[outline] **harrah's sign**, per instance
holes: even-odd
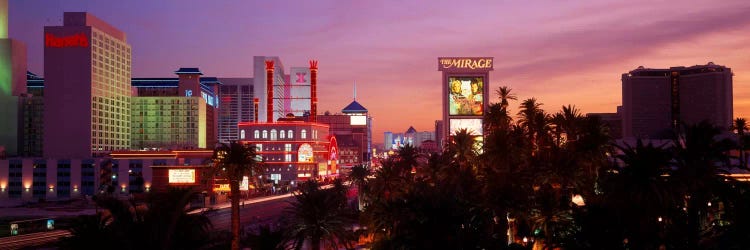
[[[65,37],[58,37],[52,34],[46,33],[45,36],[45,47],[61,48],[76,47],[80,47],[84,48],[89,46],[89,41],[84,33],[80,33],[73,35]]]
[[[474,70],[493,70],[493,57],[483,58],[466,58],[446,57],[442,57],[438,58],[439,64],[439,70],[459,70],[463,69]]]

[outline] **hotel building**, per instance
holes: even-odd
[[[219,88],[219,98],[221,105],[218,117],[218,141],[221,143],[227,143],[230,141],[236,141],[240,139],[238,123],[243,122],[254,122],[254,116],[255,110],[254,105],[253,78],[219,78],[220,85]]]
[[[290,116],[271,123],[239,123],[240,134],[246,136],[239,139],[242,143],[254,145],[260,158],[264,162],[265,168],[264,179],[272,180],[276,183],[292,184],[291,181],[304,180],[310,178],[321,177],[336,173],[337,155],[338,150],[335,138],[329,136],[329,126],[324,124],[309,122],[303,118]]]
[[[146,149],[152,150],[213,148],[216,143],[218,110],[219,100],[215,93],[220,83],[215,77],[200,77],[202,74],[198,68],[181,68],[175,72],[179,78],[136,78],[131,81],[137,95],[132,97],[131,109],[132,131],[131,149],[141,150]]]
[[[48,26],[44,28],[44,75],[45,79],[44,112],[45,123],[43,135],[44,139],[43,148],[44,156],[50,158],[61,158],[65,157],[82,158],[103,155],[112,151],[129,149],[131,142],[130,105],[131,83],[131,47],[127,42],[125,33],[88,13],[82,12],[65,12],[63,26]]]
[[[21,151],[18,147],[23,132],[19,128],[19,121],[18,117],[20,105],[19,97],[25,92],[24,84],[26,76],[26,48],[25,44],[17,40],[8,38],[8,0],[0,0],[0,119],[0,158],[10,155],[16,155]]]
[[[692,124],[706,120],[722,128],[727,128],[732,124],[733,108],[732,80],[733,74],[730,68],[709,62],[708,64],[688,67],[671,67],[667,69],[652,69],[640,67],[622,75],[622,126],[624,138],[664,139],[672,137],[673,129],[681,123]]]
[[[330,125],[330,133],[336,137],[338,143],[340,156],[339,162],[342,167],[351,167],[355,165],[370,165],[372,154],[372,117],[370,117],[366,108],[355,100],[341,110],[342,114],[325,114],[316,116],[319,123]]]

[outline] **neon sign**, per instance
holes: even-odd
[[[73,35],[65,37],[58,37],[49,33],[45,33],[45,47],[63,48],[74,47],[79,47],[84,48],[89,46],[89,42],[88,39],[84,33],[80,33]]]
[[[493,70],[493,58],[438,58],[439,62],[439,70],[450,69],[472,69],[470,70],[479,69]]]

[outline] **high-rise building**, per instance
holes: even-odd
[[[20,130],[19,156],[30,157],[39,157],[43,156],[43,137],[44,121],[43,117],[44,109],[44,97],[43,79],[28,71],[27,76],[27,81],[26,92],[20,96],[21,105],[19,110]]]
[[[286,80],[290,77],[284,74],[284,67],[279,57],[273,56],[256,56],[252,59],[254,64],[253,69],[254,74],[253,81],[253,91],[258,94],[254,97],[259,99],[258,118],[258,122],[272,122],[287,115],[284,112],[284,103]],[[270,102],[272,119],[268,120],[269,106],[269,94],[271,95]],[[266,61],[274,62],[271,65],[271,74],[268,73]],[[267,79],[270,74],[273,77],[269,86]]]
[[[664,139],[670,137],[674,128],[681,123],[692,124],[706,120],[722,128],[728,128],[732,121],[733,112],[732,81],[733,74],[730,68],[709,62],[708,64],[689,67],[672,67],[668,69],[651,69],[640,67],[622,75],[622,102],[623,138],[632,138]]]
[[[25,91],[26,65],[26,48],[25,44],[17,40],[8,38],[8,0],[0,0],[0,119],[0,158],[7,156],[17,155],[21,149],[19,149],[21,131],[19,129],[19,98]]]
[[[444,124],[443,120],[436,120],[435,123],[435,142],[438,149],[441,150],[443,149],[444,141],[444,136],[442,131],[444,131]]]
[[[45,26],[44,31],[44,75],[45,79],[44,112],[44,151],[45,157],[87,157],[101,155],[111,151],[129,149],[131,129],[130,119],[131,75],[131,47],[127,42],[125,33],[88,13],[82,12],[65,12],[63,26]]]
[[[218,78],[222,84],[219,88],[219,98],[221,105],[218,118],[218,141],[222,143],[239,140],[240,136],[238,128],[238,123],[242,122],[246,123],[255,121],[254,114],[255,113],[253,100],[254,94],[253,87],[253,78]]]
[[[132,78],[132,85],[137,95],[132,97],[131,111],[131,122],[132,126],[131,149],[182,149],[213,148],[216,143],[216,125],[219,101],[215,93],[220,83],[215,77],[201,77],[202,74],[198,68],[181,68],[175,72],[179,78]]]

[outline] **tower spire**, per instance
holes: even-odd
[[[356,84],[356,79],[354,82],[353,94],[353,98],[356,102],[357,93]]]

